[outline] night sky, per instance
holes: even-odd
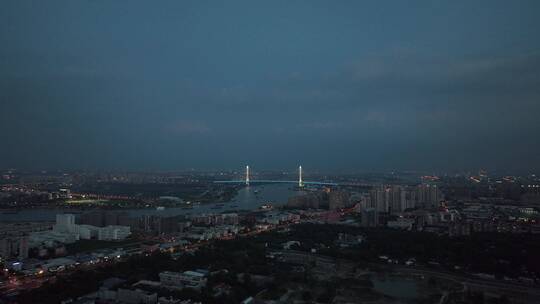
[[[540,1],[153,1],[127,1],[93,0],[81,1],[1,0],[0,11],[0,168],[151,170],[214,169],[240,169],[247,164],[260,169],[293,169],[301,163],[305,169],[362,171],[405,170],[500,170],[528,172],[540,169]]]

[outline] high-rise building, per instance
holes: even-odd
[[[22,259],[24,259],[28,258],[29,254],[29,241],[28,236],[23,236],[19,238],[19,246],[18,257]]]
[[[118,225],[123,226],[128,226],[132,229],[130,230],[136,230],[140,228],[139,225],[139,220],[140,219],[129,216],[129,214],[125,213],[120,213],[118,216]]]
[[[349,206],[350,202],[349,195],[347,192],[343,191],[332,191],[328,194],[329,204],[329,210],[336,210],[344,208]]]
[[[104,215],[104,211],[91,211],[93,212],[89,212],[81,214],[80,219],[80,224],[96,226],[97,227],[104,227],[105,225]]]
[[[402,212],[405,210],[406,206],[406,193],[405,189],[401,186],[394,185],[386,189],[387,194],[389,211],[392,213],[397,213]]]
[[[408,190],[406,194],[406,209],[413,209],[416,207],[417,199],[417,191],[415,190]]]
[[[370,191],[369,202],[367,206],[375,208],[380,212],[398,213],[402,212],[406,209],[411,209],[417,207],[429,208],[436,207],[442,199],[442,194],[436,185],[422,184],[412,190],[405,186],[396,185],[388,186],[383,185],[375,188]]]
[[[0,239],[0,258],[7,259],[13,256],[14,251],[13,240],[14,239],[10,238],[5,237],[5,238]]]
[[[179,219],[176,217],[162,217],[160,218],[159,219],[159,228],[158,233],[162,234],[165,233],[171,233],[178,232],[179,230]]]
[[[361,211],[361,225],[364,227],[377,227],[378,223],[378,211],[374,208],[367,208]]]
[[[56,223],[54,226],[54,230],[58,232],[70,232],[72,231],[74,226],[75,226],[75,216],[72,214],[57,214],[56,217]]]
[[[82,214],[79,221],[80,224],[90,225],[98,227],[112,226],[117,225],[121,225],[121,219],[125,221],[128,215],[126,212],[108,211],[94,211]]]
[[[29,241],[27,235],[21,235],[17,236],[11,236],[0,239],[0,258],[8,259],[13,257],[17,257],[23,259],[28,258],[29,248]]]
[[[129,227],[125,226],[107,226],[105,227],[99,228],[98,233],[98,239],[101,240],[122,240],[126,238],[131,234],[130,229]]]
[[[431,184],[420,184],[417,188],[417,197],[419,205],[424,208],[433,208],[438,207],[440,202],[443,198],[443,197],[437,185]]]
[[[388,212],[387,195],[387,194],[386,190],[384,186],[378,186],[380,187],[373,188],[370,192],[370,203],[374,209],[375,208],[378,212]]]

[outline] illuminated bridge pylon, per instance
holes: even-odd
[[[302,177],[302,166],[299,166],[299,175],[298,186],[299,188],[303,188],[304,187],[304,183]]]
[[[248,187],[249,185],[250,180],[249,173],[249,167],[247,164],[246,168],[245,183]]]

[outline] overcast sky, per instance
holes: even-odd
[[[540,1],[199,1],[132,1],[86,0],[46,1],[2,0],[0,6],[0,167],[156,170],[239,168],[249,163],[253,168],[291,169],[298,165],[323,170],[457,170],[476,169],[533,171],[540,168]]]

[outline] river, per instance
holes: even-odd
[[[215,213],[219,213],[227,211],[251,210],[259,208],[262,205],[269,203],[275,206],[280,206],[286,203],[289,197],[296,195],[298,191],[293,189],[293,185],[283,184],[268,184],[264,185],[254,185],[242,188],[238,192],[238,193],[231,201],[224,203],[213,203],[196,206],[192,208],[167,208],[164,210],[156,210],[155,208],[139,209],[119,209],[128,213],[133,216],[150,215],[155,215],[172,216],[186,214]],[[55,214],[74,212],[73,209],[29,209],[21,210],[16,213],[4,213],[0,214],[0,222],[15,222],[38,221],[55,221]]]

